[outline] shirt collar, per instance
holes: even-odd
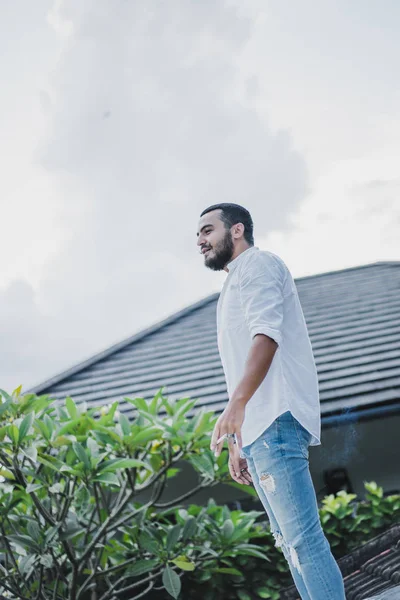
[[[237,267],[243,259],[246,256],[253,253],[254,252],[259,250],[259,248],[255,246],[251,246],[238,255],[237,257],[227,264],[228,272],[228,274],[231,274]]]

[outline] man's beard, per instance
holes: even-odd
[[[231,261],[234,250],[234,246],[230,230],[226,234],[224,238],[212,249],[213,255],[206,256],[204,261],[205,266],[215,271],[219,271],[223,270],[227,263]]]

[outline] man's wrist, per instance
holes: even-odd
[[[229,401],[230,404],[235,407],[239,407],[244,408],[246,405],[248,401],[248,398],[245,397],[240,395],[233,395],[231,399]]]

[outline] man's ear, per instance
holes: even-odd
[[[234,227],[233,234],[235,238],[241,237],[243,234],[245,229],[243,224],[242,223],[238,223],[234,225]]]

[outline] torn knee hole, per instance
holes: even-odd
[[[260,484],[265,491],[271,493],[275,493],[276,489],[275,481],[273,477],[270,473],[263,473],[260,477]]]
[[[299,573],[301,573],[301,569],[298,556],[296,549],[292,546],[289,549],[290,554],[290,558],[292,562],[294,568],[296,568]]]
[[[284,544],[284,542],[282,534],[279,532],[272,532],[273,536],[275,540],[275,546],[278,548],[283,546]]]

